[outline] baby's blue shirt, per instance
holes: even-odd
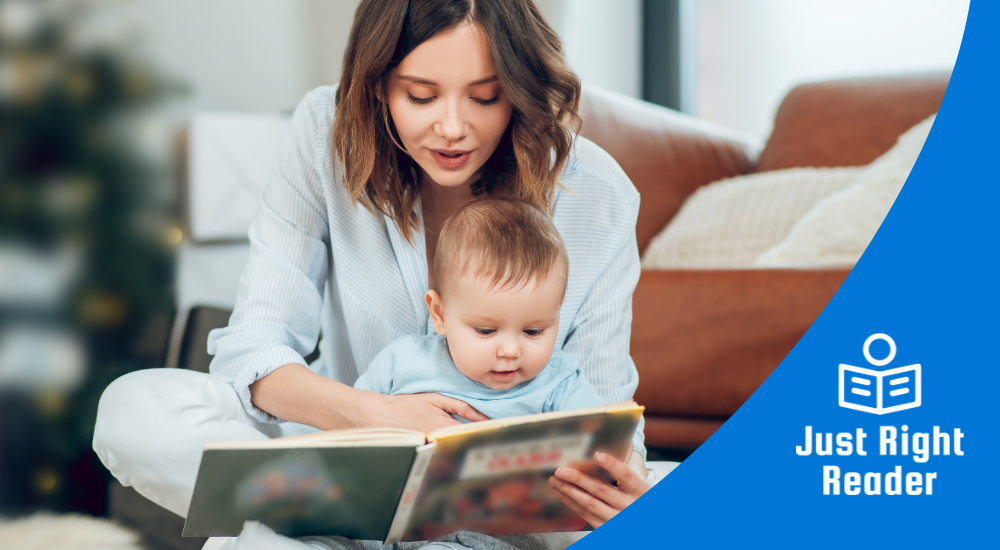
[[[576,360],[560,349],[555,350],[548,364],[536,377],[505,390],[496,390],[468,378],[458,370],[450,355],[445,337],[435,334],[427,336],[403,336],[393,341],[376,356],[367,370],[356,382],[353,387],[389,395],[421,393],[437,393],[466,402],[490,418],[500,418],[605,405],[582,373]]]

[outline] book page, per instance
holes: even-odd
[[[587,523],[553,495],[548,480],[556,468],[565,466],[577,468],[610,480],[610,476],[596,465],[591,457],[599,450],[623,460],[631,445],[632,437],[643,407],[631,403],[596,408],[481,422],[464,430],[444,429],[431,434],[436,446],[421,487],[404,540],[429,540],[457,530],[469,530],[492,535],[498,535],[582,530]]]

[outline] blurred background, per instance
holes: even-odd
[[[97,402],[103,389],[115,378],[132,370],[179,365],[188,355],[205,363],[204,334],[185,322],[195,306],[230,307],[245,254],[245,225],[256,207],[231,213],[231,224],[198,210],[202,204],[231,201],[237,188],[252,202],[268,167],[284,118],[310,88],[337,82],[356,0],[0,0],[0,516],[16,517],[40,510],[107,515],[109,475],[90,448]],[[950,70],[957,58],[969,2],[951,0],[535,0],[564,42],[566,58],[585,84],[656,103],[764,139],[768,136],[779,100],[797,83],[843,77]],[[224,159],[212,162],[204,151],[226,149],[228,143],[261,155],[249,162],[258,171],[248,175]],[[265,137],[247,143],[245,127]]]

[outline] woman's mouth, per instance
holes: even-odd
[[[452,169],[462,168],[467,163],[471,156],[471,151],[459,150],[449,150],[441,149],[439,150],[430,150],[433,157],[438,164],[445,168]]]

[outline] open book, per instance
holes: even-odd
[[[238,536],[246,519],[258,520],[285,536],[340,535],[356,539],[383,540],[387,544],[404,540],[427,540],[458,530],[470,530],[493,535],[582,530],[587,524],[553,495],[547,480],[557,467],[572,466],[612,480],[592,459],[598,450],[624,460],[643,408],[632,401],[612,405],[463,424],[428,433],[396,429],[348,429],[259,441],[210,442],[206,445],[183,532],[184,536]]]

